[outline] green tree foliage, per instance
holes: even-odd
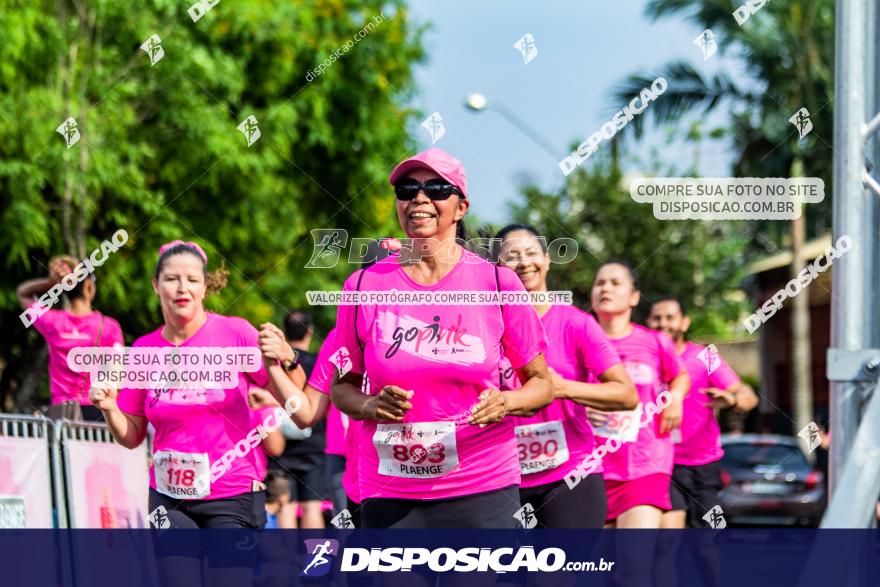
[[[45,274],[48,257],[64,252],[83,257],[121,227],[129,233],[129,243],[97,271],[97,308],[120,321],[129,340],[156,327],[162,319],[150,283],[159,244],[178,238],[200,242],[209,255],[211,269],[223,263],[230,274],[229,286],[208,304],[213,311],[248,317],[253,322],[279,319],[287,308],[304,305],[306,289],[337,288],[353,267],[344,262],[332,270],[304,270],[313,248],[310,228],[339,226],[353,236],[382,236],[396,226],[386,173],[413,148],[404,129],[414,113],[405,107],[413,91],[412,66],[423,59],[421,27],[410,22],[403,1],[359,0],[319,0],[312,2],[272,2],[268,0],[222,0],[195,23],[187,13],[188,2],[153,0],[134,4],[120,0],[0,0],[0,25],[5,32],[0,51],[0,256],[4,265],[0,288],[5,393],[19,381],[30,354],[42,344],[34,330],[24,331],[13,292],[18,281]],[[70,150],[55,128],[72,115],[82,135]],[[153,66],[140,45],[154,34],[160,36],[164,57]],[[237,127],[249,115],[255,116],[262,136],[251,147]],[[306,75],[327,58],[331,66],[309,82]],[[318,313],[325,323],[336,310],[329,307]]]
[[[589,309],[591,288],[596,271],[601,264],[613,259],[626,261],[636,269],[641,281],[642,301],[636,313],[637,321],[644,318],[652,300],[662,295],[678,295],[689,308],[694,324],[691,332],[696,335],[730,335],[730,323],[735,321],[744,304],[734,293],[743,274],[745,239],[737,222],[663,221],[654,218],[650,205],[633,202],[628,189],[628,177],[624,176],[614,150],[600,151],[568,177],[567,186],[559,193],[545,193],[532,185],[523,189],[524,206],[515,214],[516,221],[534,225],[550,241],[569,236],[578,242],[578,257],[569,264],[552,264],[547,283],[551,289],[573,291],[577,307]],[[656,160],[643,165],[646,174],[677,176],[675,169],[665,168]]]
[[[669,79],[669,89],[641,116],[625,127],[625,134],[640,135],[645,120],[652,120],[661,124],[678,122],[718,110],[730,112],[728,132],[736,154],[733,172],[736,177],[790,177],[802,170],[803,175],[822,178],[825,183],[826,200],[805,206],[807,238],[815,237],[831,228],[831,190],[834,74],[834,2],[830,0],[768,2],[740,25],[731,14],[744,3],[739,0],[649,0],[646,11],[648,18],[683,17],[701,29],[710,28],[716,37],[719,53],[739,58],[751,79],[749,83],[736,82],[723,71],[709,76],[698,68],[683,62],[660,64],[652,72],[631,75],[619,86],[615,101],[628,101],[661,73]],[[772,251],[785,240],[789,229],[785,222],[760,221],[749,224],[749,229],[755,238],[751,246],[755,252]],[[803,107],[809,111],[813,129],[803,140],[788,119]]]

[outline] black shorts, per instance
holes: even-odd
[[[92,422],[104,422],[105,420],[102,413],[100,409],[92,405],[81,405],[82,420]]]
[[[346,458],[335,454],[327,454],[325,470],[326,471],[325,482],[328,493],[333,503],[333,512],[335,516],[346,507],[346,501],[347,497],[342,486],[342,480],[345,470]]]
[[[252,529],[263,528],[266,522],[265,491],[247,493],[231,497],[205,500],[178,500],[159,493],[151,488],[149,492],[149,509],[150,513],[160,510],[159,523],[155,526],[151,521],[151,527],[163,529],[179,529]],[[253,540],[253,536],[246,533],[232,534],[189,532],[161,532],[156,533],[155,545],[158,557],[182,556],[189,558],[200,558],[205,554],[211,568],[246,567],[252,566],[257,550],[249,546],[248,541]]]
[[[601,474],[593,474],[582,479],[573,489],[569,489],[564,480],[528,488],[520,488],[520,501],[522,505],[531,504],[537,523],[536,528],[568,529],[603,528],[607,512],[607,500],[604,480]]]
[[[515,516],[520,507],[518,486],[514,485],[499,490],[448,499],[418,500],[383,498],[368,498],[361,501],[361,519],[364,528],[504,528],[511,529],[521,527]]]
[[[291,502],[321,501],[330,497],[327,489],[326,476],[326,460],[324,454],[305,454],[294,457],[286,457],[269,464],[270,469],[279,471],[287,477],[290,483],[290,498]]]
[[[346,508],[350,513],[352,522],[355,528],[362,529],[361,510],[361,504],[358,502],[356,502],[346,496]]]
[[[160,506],[164,508],[171,528],[263,528],[266,522],[265,499],[265,491],[252,492],[230,497],[204,500],[181,500],[169,497],[151,488],[149,492],[149,509],[151,513]]]
[[[708,464],[697,466],[675,465],[670,486],[670,496],[673,510],[687,510],[687,526],[697,528],[709,527],[702,517],[718,503],[720,491],[722,487],[720,462],[716,461]]]

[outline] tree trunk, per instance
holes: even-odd
[[[48,373],[48,348],[46,344],[41,344],[31,355],[31,360],[25,363],[19,375],[18,386],[13,397],[13,412],[31,415],[40,403],[38,396],[38,391],[41,383]]]
[[[809,294],[807,287],[792,299],[791,314],[791,350],[793,411],[795,426],[793,433],[797,433],[813,420],[813,404]],[[801,205],[801,216],[791,221],[792,257],[790,276],[794,280],[805,266],[807,260],[803,258],[803,247],[805,236],[805,222],[803,205]],[[800,158],[796,157],[792,164],[791,178],[802,177],[803,165]]]

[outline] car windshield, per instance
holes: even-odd
[[[800,449],[794,446],[779,444],[732,443],[724,445],[724,453],[723,462],[730,467],[740,467],[751,468],[758,465],[780,465],[788,468],[794,466],[802,466],[807,464],[804,456]]]

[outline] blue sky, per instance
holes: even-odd
[[[415,71],[420,94],[413,104],[427,115],[437,110],[443,117],[446,133],[435,145],[456,155],[466,167],[473,211],[482,220],[504,224],[510,217],[509,202],[516,201],[521,177],[525,174],[546,190],[560,187],[564,180],[557,161],[495,112],[474,113],[463,108],[464,98],[475,91],[484,94],[491,103],[501,103],[563,152],[599,129],[624,104],[616,104],[610,97],[613,87],[631,72],[661,73],[662,65],[674,59],[685,59],[710,72],[719,67],[737,68],[737,63],[722,60],[719,53],[706,62],[693,40],[703,29],[687,23],[678,14],[653,23],[643,16],[644,2],[635,0],[601,1],[596,0],[524,2],[505,0],[411,0],[410,8],[413,19],[434,24],[424,39],[429,61]],[[727,175],[731,155],[723,142],[717,142],[703,152],[700,168],[703,175]],[[526,33],[532,33],[539,52],[527,66],[512,45]],[[651,130],[642,143],[627,145],[631,152],[645,157],[651,146],[662,144],[663,130]],[[416,124],[411,130],[423,149],[432,145],[428,133]],[[681,148],[674,148],[663,159],[682,162]],[[708,122],[717,125],[725,120],[722,116]]]

